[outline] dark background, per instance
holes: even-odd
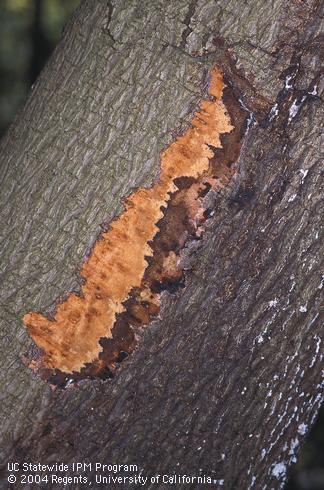
[[[2,136],[23,104],[32,85],[61,36],[62,30],[67,20],[80,2],[80,0],[0,0],[0,136]],[[322,408],[320,415],[308,438],[301,452],[297,463],[293,468],[286,490],[324,490],[324,409]]]
[[[62,29],[67,19],[79,4],[80,0],[0,0],[0,122],[0,135],[2,135],[25,100],[31,86],[61,36]]]

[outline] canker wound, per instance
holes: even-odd
[[[162,152],[160,178],[150,189],[140,188],[125,200],[125,209],[119,217],[111,223],[108,231],[102,234],[95,244],[91,254],[80,268],[83,281],[80,296],[72,292],[64,302],[57,305],[54,320],[36,312],[29,312],[22,318],[30,335],[43,352],[41,365],[54,375],[72,372],[78,380],[78,374],[98,375],[107,368],[112,369],[122,353],[129,353],[135,348],[135,338],[132,326],[145,325],[159,310],[161,290],[180,284],[183,272],[179,267],[179,254],[189,236],[199,236],[201,225],[205,220],[203,198],[208,190],[222,188],[234,173],[232,165],[237,155],[238,142],[242,137],[232,123],[236,115],[241,129],[245,116],[229,88],[227,95],[229,107],[225,106],[226,87],[220,69],[214,68],[211,72],[209,96],[201,102],[199,110],[194,116],[189,128]],[[227,133],[231,148],[225,151],[221,144]]]

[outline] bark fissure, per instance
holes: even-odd
[[[191,34],[192,30],[191,25],[191,21],[194,15],[196,8],[197,4],[197,0],[192,0],[188,7],[188,11],[185,18],[183,23],[187,26],[186,27],[183,32],[182,35],[181,48],[185,48],[186,46],[188,36]]]

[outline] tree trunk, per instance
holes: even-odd
[[[45,470],[52,488],[63,487],[50,474],[87,477],[93,488],[100,488],[100,477],[109,475],[108,469],[95,468],[94,463],[138,465],[137,471],[122,469],[114,476],[161,475],[157,483],[147,480],[147,488],[164,488],[167,484],[162,475],[178,475],[175,488],[280,488],[320,407],[321,336],[322,256],[320,148],[321,86],[319,66],[321,1],[245,0],[224,2],[208,0],[83,1],[65,30],[62,40],[36,83],[25,107],[2,141],[1,150],[1,384],[1,435],[2,485],[6,489],[9,473],[20,479],[23,472],[8,471],[8,462],[67,463],[68,473]],[[124,213],[123,200],[140,188],[153,188],[160,174],[160,153],[188,132],[195,112],[201,110],[203,100],[211,100],[211,72],[219,70],[226,86],[222,96],[233,131],[221,137],[223,149],[211,148],[215,167],[225,162],[232,171],[225,184],[199,196],[205,219],[177,252],[182,276],[172,285],[160,282],[160,310],[143,323],[130,322],[133,346],[121,342],[105,376],[86,370],[83,376],[55,373],[52,378],[38,367],[43,358],[21,320],[27,312],[36,311],[53,318],[58,304],[83,286],[79,270],[91,255],[100,231]],[[159,224],[162,239],[179,212],[177,207],[172,215],[166,203],[165,218]],[[73,472],[72,462],[92,463],[91,467]],[[126,483],[110,482],[112,488],[129,488]],[[82,483],[70,480],[70,488],[83,488]],[[193,480],[180,480],[184,474]]]

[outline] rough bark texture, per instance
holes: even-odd
[[[320,302],[322,298],[321,213],[323,184],[320,173],[320,123],[323,118],[319,67],[321,10],[319,1],[241,1],[184,0],[143,2],[138,0],[102,1],[84,1],[66,28],[63,39],[33,89],[30,98],[1,144],[1,436],[2,484],[6,487],[7,461],[81,461],[137,464],[145,474],[208,474],[220,488],[279,488],[285,480],[287,467],[294,461],[300,445],[320,406],[321,330]],[[202,240],[187,245],[182,255],[187,269],[184,288],[173,294],[165,292],[159,317],[143,330],[136,352],[123,361],[112,380],[86,380],[55,391],[22,363],[22,357],[34,346],[20,319],[30,309],[50,314],[56,299],[79,287],[78,270],[104,223],[108,223],[121,212],[123,199],[138,187],[151,185],[159,172],[159,154],[188,123],[207,89],[207,72],[218,64],[253,116],[239,159],[237,176],[226,189],[208,196],[214,211]],[[185,488],[206,488],[194,483]]]

